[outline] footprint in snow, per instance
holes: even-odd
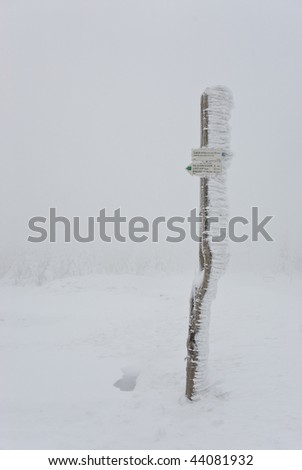
[[[138,370],[134,368],[129,367],[127,368],[122,368],[123,376],[113,384],[116,387],[120,389],[120,391],[132,391],[135,389],[137,378],[139,374]]]

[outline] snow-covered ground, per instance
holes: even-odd
[[[247,448],[301,449],[302,425],[301,391],[302,326],[301,305],[302,277],[296,276],[290,278],[283,275],[254,275],[243,272],[239,274],[228,273],[219,281],[218,295],[212,306],[210,348],[210,386],[199,402],[191,403],[184,400],[186,340],[188,317],[188,300],[193,274],[171,275],[98,275],[60,280],[39,287],[0,285],[1,304],[0,315],[1,337],[1,448],[8,449],[102,449],[134,449]]]

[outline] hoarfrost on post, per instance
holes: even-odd
[[[207,88],[205,92],[208,101],[207,114],[207,126],[208,138],[207,147],[212,148],[222,148],[223,154],[221,165],[221,173],[214,175],[207,179],[208,191],[208,205],[206,209],[206,216],[209,221],[214,218],[219,220],[219,224],[210,223],[208,227],[207,237],[207,241],[209,245],[211,257],[211,263],[208,282],[199,308],[199,315],[195,320],[198,325],[195,341],[198,352],[198,357],[194,381],[194,399],[208,386],[207,362],[209,346],[209,330],[210,312],[211,304],[216,294],[218,280],[225,270],[228,258],[228,246],[226,238],[218,243],[213,241],[223,231],[227,229],[228,215],[228,209],[226,193],[226,175],[232,156],[230,149],[230,129],[229,124],[230,114],[233,104],[232,94],[228,88],[220,86]],[[203,284],[204,276],[202,270],[196,278],[192,290],[193,294],[203,289]],[[192,301],[194,303],[194,294]]]

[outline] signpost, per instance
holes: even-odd
[[[222,149],[209,149],[205,148],[192,149],[192,163],[186,168],[190,174],[199,176],[204,177],[221,173],[221,158],[223,157],[223,153]]]
[[[225,214],[226,203],[225,188],[225,179],[227,164],[231,156],[228,150],[229,137],[228,128],[228,121],[232,104],[232,96],[228,89],[221,87],[214,87],[206,90],[201,97],[201,147],[192,151],[192,162],[186,169],[192,175],[200,177],[200,208],[199,212],[200,220],[199,263],[199,274],[193,286],[190,301],[189,328],[187,342],[186,395],[189,400],[195,399],[207,385],[207,366],[209,319],[211,301],[215,295],[217,280],[225,265],[225,253],[224,246],[215,248],[211,242],[210,218],[213,213],[221,215],[221,223],[224,224],[226,219]]]

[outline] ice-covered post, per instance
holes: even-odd
[[[190,303],[189,328],[187,342],[186,397],[191,400],[197,397],[207,386],[207,367],[209,323],[211,302],[215,296],[218,279],[224,270],[227,260],[227,241],[222,235],[227,224],[226,173],[231,157],[229,146],[229,121],[232,104],[232,94],[226,87],[217,86],[206,89],[201,98],[201,147],[192,151],[192,162],[187,168],[190,174],[200,176],[200,213],[199,271],[192,288]]]

